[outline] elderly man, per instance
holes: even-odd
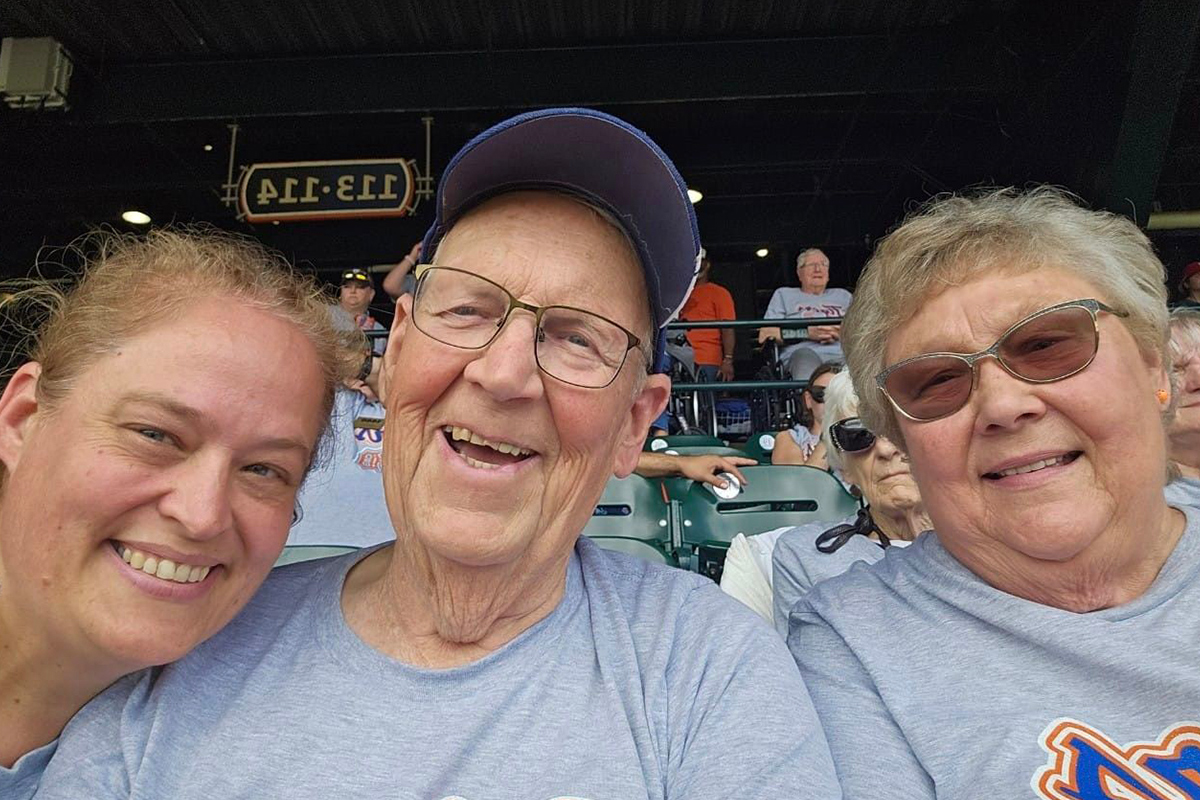
[[[852,299],[850,292],[841,288],[828,289],[830,261],[823,251],[811,247],[801,252],[797,258],[796,271],[800,287],[779,287],[772,296],[765,314],[765,319],[778,319],[840,317],[844,315]],[[840,324],[783,330],[778,327],[763,327],[759,333],[759,343],[771,339],[786,345],[779,354],[779,361],[794,380],[806,380],[817,367],[824,363],[845,363],[840,341]]]
[[[401,298],[384,365],[384,487],[398,542],[354,555],[279,569],[236,622],[180,663],[117,685],[73,722],[39,790],[46,797],[218,797],[615,798],[840,797],[830,757],[803,683],[771,630],[701,577],[602,551],[579,535],[609,477],[632,471],[649,423],[666,402],[670,382],[647,369],[663,346],[661,328],[685,299],[694,277],[699,238],[682,182],[667,158],[645,135],[613,117],[586,110],[560,109],[523,114],[479,135],[450,162],[439,185],[436,220],[425,241],[415,294]]]

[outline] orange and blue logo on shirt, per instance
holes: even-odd
[[[1046,800],[1200,800],[1200,722],[1180,723],[1163,732],[1155,741],[1130,743],[1122,746],[1097,729],[1076,720],[1064,718],[1053,721],[1040,736],[1039,743],[1049,755],[1048,763],[1034,774],[1031,783],[1037,797]]]

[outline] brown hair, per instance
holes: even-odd
[[[184,226],[155,230],[142,237],[105,231],[89,233],[66,248],[65,254],[83,261],[72,287],[64,289],[63,282],[34,278],[13,282],[9,288],[0,287],[0,326],[20,332],[19,342],[8,367],[32,360],[42,365],[36,391],[39,404],[51,410],[68,395],[78,377],[92,365],[150,327],[176,318],[201,297],[228,299],[274,315],[296,326],[315,347],[323,375],[323,407],[328,418],[336,388],[345,379],[355,377],[367,347],[361,331],[339,331],[334,325],[325,295],[312,278],[298,274],[282,257],[253,240],[206,226]],[[5,469],[0,464],[0,492],[5,482]],[[318,451],[324,451],[325,433]]]

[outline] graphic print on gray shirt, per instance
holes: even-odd
[[[994,589],[957,562],[932,534],[868,567],[862,563],[814,588],[792,611],[788,643],[802,671],[825,727],[846,797],[882,799],[1026,797],[1042,800],[1110,800],[1117,797],[1177,800],[1200,797],[1200,512],[1185,507],[1186,530],[1152,585],[1141,597],[1121,606],[1080,614],[1036,603]]]
[[[829,752],[802,681],[782,642],[759,618],[700,576],[601,550],[582,538],[569,564],[564,598],[552,613],[503,647],[473,664],[442,670],[418,669],[390,659],[360,641],[345,623],[338,600],[345,575],[360,554],[279,568],[235,621],[179,663],[120,682],[83,710],[69,726],[44,777],[38,798],[135,798],[139,800],[285,797],[291,800],[369,797],[484,800],[572,798],[840,798]]]

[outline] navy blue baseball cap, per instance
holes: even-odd
[[[521,114],[497,124],[470,140],[452,159],[442,175],[437,192],[435,220],[424,239],[422,252],[430,259],[438,243],[463,214],[493,196],[512,191],[543,188],[578,195],[611,212],[628,234],[642,263],[656,328],[654,365],[661,363],[666,340],[661,329],[675,316],[688,297],[698,272],[701,250],[697,224],[685,183],[668,157],[644,132],[609,114],[585,108],[551,108]]]

